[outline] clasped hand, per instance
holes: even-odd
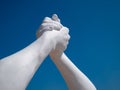
[[[67,48],[68,42],[70,38],[69,31],[69,29],[61,24],[60,21],[60,20],[56,14],[55,14],[51,17],[53,18],[45,17],[45,20],[44,18],[43,22],[40,27],[38,31],[37,32],[37,38],[40,38],[42,35],[46,35],[53,38],[51,39],[53,40],[49,39],[52,41],[53,47],[53,48],[50,54],[51,58],[57,58],[58,56],[62,56],[61,55],[66,48]]]

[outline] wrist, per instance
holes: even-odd
[[[55,36],[53,32],[54,31],[46,31],[45,33],[44,31],[43,37],[45,38],[44,41],[48,42],[47,46],[50,47],[51,47],[51,51],[50,52],[54,50],[56,46],[56,42],[54,38],[55,38]]]
[[[51,51],[50,55],[50,59],[51,57],[52,61],[56,61],[60,60],[63,54],[63,52],[59,53]]]
[[[39,53],[40,57],[45,57],[43,56],[49,55],[49,53],[53,50],[54,46],[53,40],[55,40],[51,37],[50,32],[52,31],[47,31],[45,32],[39,37],[35,43],[37,44],[35,44],[37,47],[38,48],[34,50]]]

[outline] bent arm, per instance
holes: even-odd
[[[54,62],[62,75],[66,82],[68,86],[69,90],[96,90],[96,88],[95,87],[89,79],[75,66],[65,54],[63,53],[60,58],[53,58],[53,62]]]

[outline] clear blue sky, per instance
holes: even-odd
[[[120,90],[120,34],[120,4],[119,0],[67,0],[59,0],[61,1],[55,0],[0,0],[0,58],[2,58],[9,55],[14,53],[22,49],[31,43],[36,39],[35,33],[42,21],[45,16],[50,16],[55,13],[58,14],[61,19],[63,25],[69,27],[70,31],[71,39],[69,43],[69,45],[66,51],[66,53],[70,59],[74,62],[77,67],[81,70],[90,78],[97,88],[99,90]],[[67,87],[64,81],[59,72],[55,66],[51,61],[49,57],[48,56],[33,78],[28,87],[27,90],[67,90]]]

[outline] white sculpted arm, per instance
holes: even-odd
[[[69,89],[70,90],[96,90],[95,86],[94,86],[90,80],[86,77],[84,73],[81,73],[83,72],[79,70],[71,61],[64,53],[59,57],[53,56],[53,54],[55,55],[55,53],[54,53],[51,55],[52,60],[55,64],[59,70],[63,77],[66,82]]]
[[[57,67],[65,80],[69,89],[70,90],[96,90],[95,86],[93,85],[91,81],[87,78],[87,76],[78,69],[71,61],[64,53],[59,53],[60,48],[56,48],[56,50],[52,51],[50,54],[51,57],[53,62],[54,62]],[[57,18],[53,19],[53,20],[58,22],[59,20],[60,22],[59,18],[57,21]]]
[[[56,45],[58,45],[64,49],[66,45],[67,42],[66,39],[68,37],[68,33],[67,35],[66,30],[63,29],[59,31],[54,30],[45,32],[35,41],[31,44],[22,50],[14,54],[0,60],[0,90],[25,90],[26,87],[38,68],[45,58],[51,51],[52,50],[58,46]],[[46,26],[48,25],[43,25],[45,26],[40,29],[48,27]]]

